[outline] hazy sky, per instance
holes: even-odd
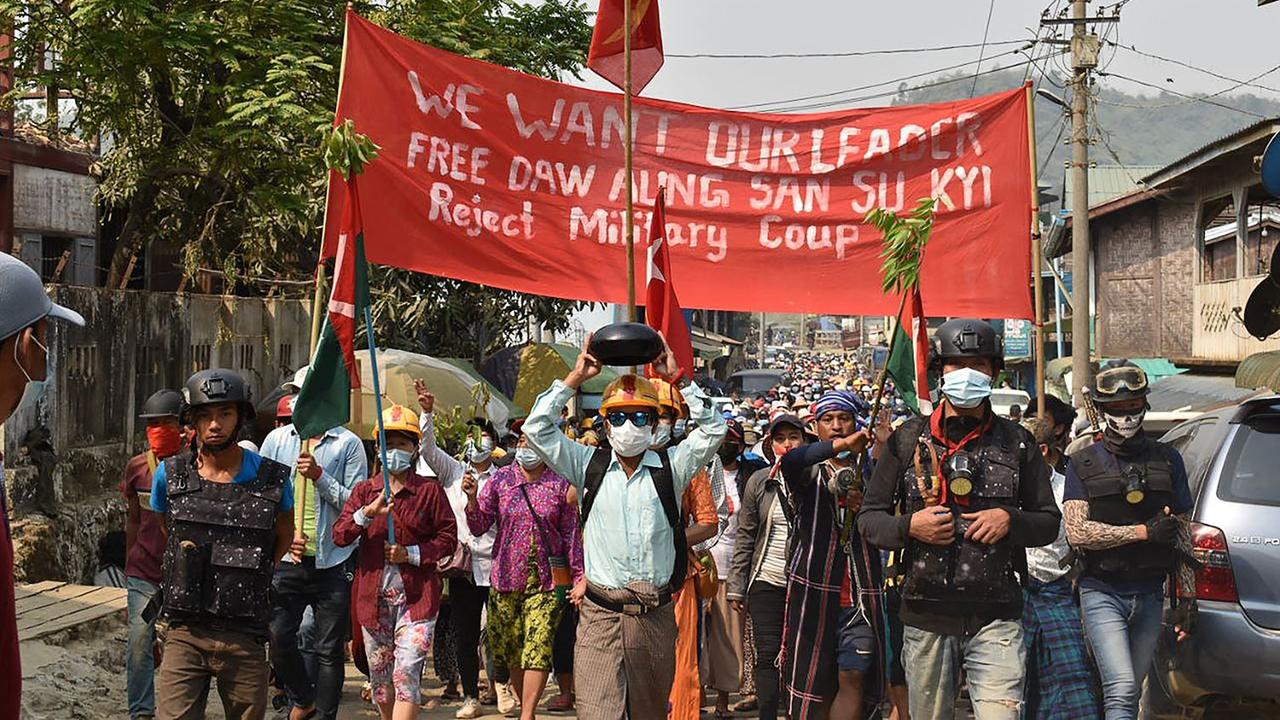
[[[688,59],[669,56],[684,53],[735,53],[836,52],[981,43],[987,18],[988,0],[664,0],[661,5],[666,64],[644,95],[716,107],[776,101],[862,86],[978,59],[978,48],[903,55],[818,59]],[[1239,80],[1247,80],[1280,62],[1271,49],[1280,30],[1280,4],[1259,8],[1254,0],[1130,0],[1121,10],[1122,21],[1110,37],[1140,50],[1183,61]],[[1103,57],[1115,72],[1183,92],[1216,92],[1233,84],[1180,66],[1145,58],[1125,50],[1107,50]],[[995,0],[989,38],[991,42],[1033,38],[1043,9],[1070,5],[1062,0]],[[1114,78],[1111,85],[1130,92],[1155,92]],[[587,71],[580,83],[603,90],[609,86]],[[1279,71],[1257,81],[1280,89]],[[1022,58],[1007,55],[992,61],[1005,66]],[[988,54],[1016,49],[1017,44],[988,49]],[[887,104],[887,98],[858,103],[864,105]],[[1280,93],[1253,92],[1280,100]],[[1091,15],[1100,3],[1089,2]],[[894,89],[895,84],[867,92]]]

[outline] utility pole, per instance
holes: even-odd
[[[1091,97],[1089,83],[1092,70],[1097,66],[1099,39],[1087,30],[1087,0],[1072,0],[1073,31],[1070,44],[1073,70],[1071,107],[1072,141],[1071,181],[1072,185],[1072,304],[1074,309],[1072,324],[1072,352],[1073,396],[1077,407],[1084,407],[1083,394],[1092,381],[1090,358],[1092,311],[1090,304],[1090,247],[1088,183],[1089,151],[1088,117]]]

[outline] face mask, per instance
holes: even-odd
[[[493,451],[493,441],[487,438],[483,438],[478,446],[473,443],[469,443],[468,460],[474,464],[482,464],[490,459]]]
[[[34,380],[18,360],[17,349],[19,344],[15,339],[14,346],[14,361],[26,378],[27,382],[17,407],[21,407],[30,403],[35,403],[44,395],[48,380]],[[32,340],[47,355],[48,349],[33,335]]]
[[[401,449],[392,449],[387,451],[387,468],[390,473],[397,475],[406,471],[412,466],[413,456],[412,452]]]
[[[736,461],[742,449],[735,445],[722,445],[717,452],[722,464],[728,464]]]
[[[1134,414],[1124,415],[1116,415],[1104,413],[1105,422],[1108,428],[1121,437],[1127,439],[1133,437],[1141,430],[1146,411],[1144,409]]]
[[[637,427],[628,419],[622,426],[611,427],[610,434],[610,443],[620,457],[628,458],[640,456],[647,449],[654,445],[655,438],[653,430],[649,427]]]
[[[516,449],[515,456],[518,463],[522,468],[529,469],[535,468],[542,463],[541,459],[533,448],[524,447]]]
[[[970,368],[960,368],[943,374],[942,392],[954,406],[964,409],[975,408],[991,395],[991,377],[985,374]]]
[[[687,427],[687,420],[683,418],[675,420],[673,427],[673,436],[677,438],[683,437],[685,435]]]
[[[672,425],[666,422],[659,422],[653,434],[651,446],[657,449],[665,447],[672,440]]]
[[[176,454],[181,447],[183,441],[183,437],[179,429],[168,425],[147,427],[146,432],[149,448],[157,458],[166,458]]]

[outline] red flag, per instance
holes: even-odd
[[[650,225],[648,255],[645,312],[647,325],[662,333],[675,356],[682,375],[693,378],[694,358],[688,327],[675,292],[665,228],[665,188],[659,188]]]
[[[624,2],[632,2],[631,22],[632,94],[640,94],[662,66],[664,61],[657,0],[600,0],[587,63],[588,67],[620,89],[625,89],[624,68]]]
[[[914,410],[928,416],[932,411],[927,371],[928,367],[929,344],[927,320],[923,312],[921,295],[917,287],[903,306],[901,315],[894,331],[897,337],[894,343],[894,352],[887,362],[888,373],[893,378],[900,397]]]

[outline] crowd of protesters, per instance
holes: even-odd
[[[435,396],[419,381],[416,410],[391,403],[382,414],[386,451],[379,463],[369,442],[340,427],[302,438],[290,418],[307,368],[290,381],[260,452],[240,442],[255,412],[244,377],[224,368],[196,372],[181,391],[156,392],[142,407],[149,449],[127,463],[122,486],[128,510],[124,572],[129,598],[128,711],[131,718],[201,718],[214,685],[228,718],[264,718],[274,688],[276,709],[293,720],[337,717],[348,661],[368,677],[364,698],[387,720],[417,717],[427,659],[461,719],[496,713],[532,720],[539,712],[576,711],[580,718],[694,720],[710,705],[718,718],[746,712],[762,718],[952,718],[964,685],[976,718],[1132,718],[1162,622],[1178,641],[1194,630],[1194,602],[1165,611],[1165,583],[1194,584],[1185,517],[1191,501],[1179,454],[1142,432],[1148,386],[1142,370],[1125,362],[1100,372],[1089,394],[1104,422],[1072,438],[1074,411],[1056,398],[1018,422],[994,414],[988,395],[1003,373],[1000,340],[984,321],[952,320],[939,327],[931,349],[935,407],[919,409],[880,374],[843,354],[797,354],[781,358],[782,384],[717,407],[668,350],[652,363],[653,378],[624,374],[605,388],[599,409],[575,418],[565,408],[603,367],[584,347],[573,370],[538,397],[527,419],[502,430],[477,417],[462,448],[445,449],[434,431]],[[46,316],[80,318],[34,297],[30,316],[2,339],[15,343],[13,367],[30,381]],[[558,694],[541,703],[553,676]]]

